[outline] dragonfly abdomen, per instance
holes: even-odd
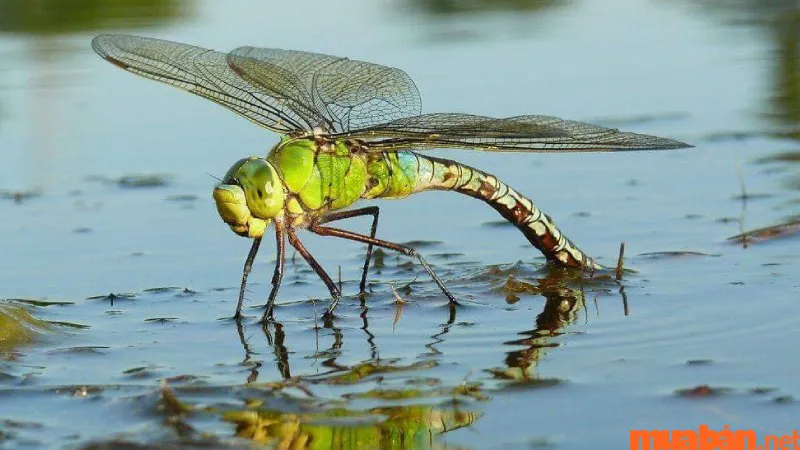
[[[418,154],[408,151],[399,151],[397,152],[365,152],[360,154],[365,161],[367,168],[366,190],[361,197],[365,199],[381,198],[386,199],[396,199],[403,198],[414,192],[422,173],[419,166]]]
[[[535,206],[533,202],[493,176],[455,161],[413,154],[416,159],[417,177],[413,192],[428,190],[452,190],[483,200],[519,229],[528,240],[550,260],[562,266],[596,269],[603,268],[562,234],[550,217]]]

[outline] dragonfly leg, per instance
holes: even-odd
[[[289,226],[287,232],[289,242],[300,254],[326,285],[333,299],[331,306],[327,311],[331,311],[338,304],[341,294],[338,288],[332,279],[305,247],[297,237],[293,228]],[[330,316],[326,311],[326,316],[330,317]]]
[[[273,319],[273,311],[275,299],[282,280],[284,270],[285,250],[285,230],[283,222],[275,221],[277,258],[271,282],[271,288],[265,310],[260,323],[265,323]]]
[[[375,206],[371,206],[352,210],[328,213],[317,223],[322,224],[344,219],[368,215],[372,215],[373,218],[369,236],[374,239],[376,234],[379,215],[379,207]],[[366,256],[363,267],[361,280],[359,285],[360,295],[366,294],[366,281],[374,245],[372,242],[368,243]]]
[[[275,321],[273,324],[275,328],[275,335],[274,339],[266,323],[262,323],[262,330],[266,336],[268,345],[273,347],[277,362],[277,367],[282,377],[285,379],[291,378],[291,374],[288,359],[288,352],[284,343],[285,337],[285,333],[283,330],[283,325]]]
[[[255,238],[247,257],[244,265],[236,311],[233,319],[239,320],[241,317],[241,309],[242,309],[247,279],[251,271],[253,262],[259,249],[261,238]]]
[[[416,257],[429,275],[447,297],[453,305],[458,303],[453,295],[435,273],[432,268],[422,256],[415,249],[398,244],[345,230],[313,224],[309,228],[310,231],[322,236],[332,236],[369,244],[393,250],[408,256]],[[332,314],[335,303],[333,303],[326,314]]]

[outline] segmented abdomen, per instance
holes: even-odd
[[[395,172],[400,172],[404,180],[408,180],[410,184],[407,191],[403,189],[385,196],[380,194],[375,197],[396,197],[427,190],[450,190],[462,193],[485,201],[522,232],[525,237],[550,260],[563,266],[596,269],[603,268],[563,235],[550,218],[535,206],[532,201],[515,191],[492,175],[454,161],[421,155],[411,152],[397,152],[396,160],[392,157],[393,177],[399,176]]]

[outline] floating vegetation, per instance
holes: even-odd
[[[58,348],[48,351],[49,354],[66,354],[66,353],[87,355],[90,354],[103,354],[104,350],[108,350],[110,346],[91,345],[89,346],[77,346],[62,348]]]
[[[0,357],[15,350],[20,347],[34,342],[38,337],[51,329],[50,324],[31,315],[27,308],[21,305],[6,301],[0,301]]]
[[[779,404],[786,404],[793,403],[795,400],[793,396],[789,395],[779,395],[781,396],[777,396],[772,399],[773,402]]]
[[[42,191],[39,189],[32,189],[34,190],[20,191],[16,191],[0,190],[0,199],[8,199],[13,201],[18,204],[20,204],[29,199],[38,197],[42,195]]]
[[[184,290],[184,288],[178,287],[154,287],[156,288],[151,288],[143,289],[142,292],[145,293],[158,294],[162,293],[175,292],[180,292]]]
[[[506,220],[489,220],[491,221],[486,221],[481,224],[481,226],[493,228],[498,228],[513,227],[512,223]]]
[[[753,230],[733,236],[728,238],[729,241],[734,241],[738,243],[743,243],[758,244],[781,238],[793,237],[800,234],[800,220],[797,220]]]
[[[702,252],[694,251],[662,251],[660,252],[652,252],[640,253],[639,256],[652,259],[667,258],[699,257],[718,257],[721,255],[715,254],[710,254]]]
[[[95,300],[110,301],[113,306],[114,301],[125,300],[133,300],[136,298],[136,294],[130,293],[118,293],[120,294],[108,293],[110,294],[87,297],[87,300]]]
[[[430,254],[431,258],[438,258],[447,259],[466,256],[466,254],[461,252],[443,252],[441,253],[432,253]]]
[[[723,387],[716,387],[704,384],[689,388],[679,389],[675,391],[675,394],[681,397],[694,398],[714,397],[729,394],[733,392],[733,388]]]
[[[778,389],[774,387],[756,387],[749,390],[749,393],[759,395],[763,395],[771,393],[776,392]]]
[[[161,187],[169,185],[174,178],[174,175],[166,174],[156,173],[154,174],[132,174],[124,175],[118,178],[110,178],[105,176],[99,175],[90,176],[85,178],[86,181],[95,182],[99,182],[105,184],[115,184],[124,188],[144,188]]]
[[[74,305],[74,302],[64,301],[52,301],[36,299],[16,298],[9,298],[4,301],[10,301],[38,307],[59,306]]]
[[[686,365],[693,366],[701,366],[710,365],[714,363],[714,361],[710,359],[691,359],[693,360],[688,360],[686,361]]]
[[[155,323],[163,323],[161,324],[168,323],[177,321],[180,319],[177,317],[156,317],[154,318],[148,318],[144,319],[144,322]]]
[[[674,111],[676,112],[650,113],[620,117],[615,117],[599,118],[593,121],[611,127],[629,127],[635,125],[641,125],[659,122],[685,120],[690,118],[690,114],[686,112],[682,112]]]
[[[88,325],[71,322],[65,321],[58,321],[48,320],[47,322],[53,325],[69,328],[78,329],[88,329],[92,327]]]
[[[440,245],[444,242],[441,241],[433,240],[410,240],[412,241],[403,242],[399,244],[416,249],[426,248],[433,247]]]
[[[168,185],[173,177],[171,175],[161,174],[134,174],[120,177],[116,182],[119,186],[129,188],[138,188],[159,187]]]
[[[170,195],[165,198],[167,201],[178,202],[193,202],[199,199],[197,195],[189,194],[185,194],[183,195]]]

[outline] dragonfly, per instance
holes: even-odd
[[[691,147],[683,142],[542,115],[524,115],[502,118],[459,113],[422,113],[420,93],[409,75],[399,69],[341,57],[303,51],[245,46],[222,52],[170,41],[129,35],[108,34],[95,37],[91,46],[101,57],[122,69],[187,91],[217,103],[282,137],[266,156],[248,156],[235,162],[212,192],[218,214],[234,233],[253,240],[243,268],[235,318],[241,318],[247,280],[261,243],[270,225],[274,226],[277,256],[262,322],[274,321],[273,309],[283,275],[287,240],[326,285],[332,299],[324,315],[331,320],[342,294],[339,287],[298,238],[297,230],[359,242],[367,246],[359,287],[361,295],[366,294],[366,280],[374,247],[381,247],[416,259],[453,306],[458,301],[418,250],[376,237],[379,214],[378,206],[354,206],[363,200],[403,198],[415,193],[434,190],[453,191],[484,201],[510,222],[554,265],[593,271],[604,267],[566,238],[551,219],[529,199],[489,173],[452,160],[421,153],[438,148],[482,150],[492,152],[579,152],[672,149]],[[331,222],[371,215],[369,235],[330,226]]]

